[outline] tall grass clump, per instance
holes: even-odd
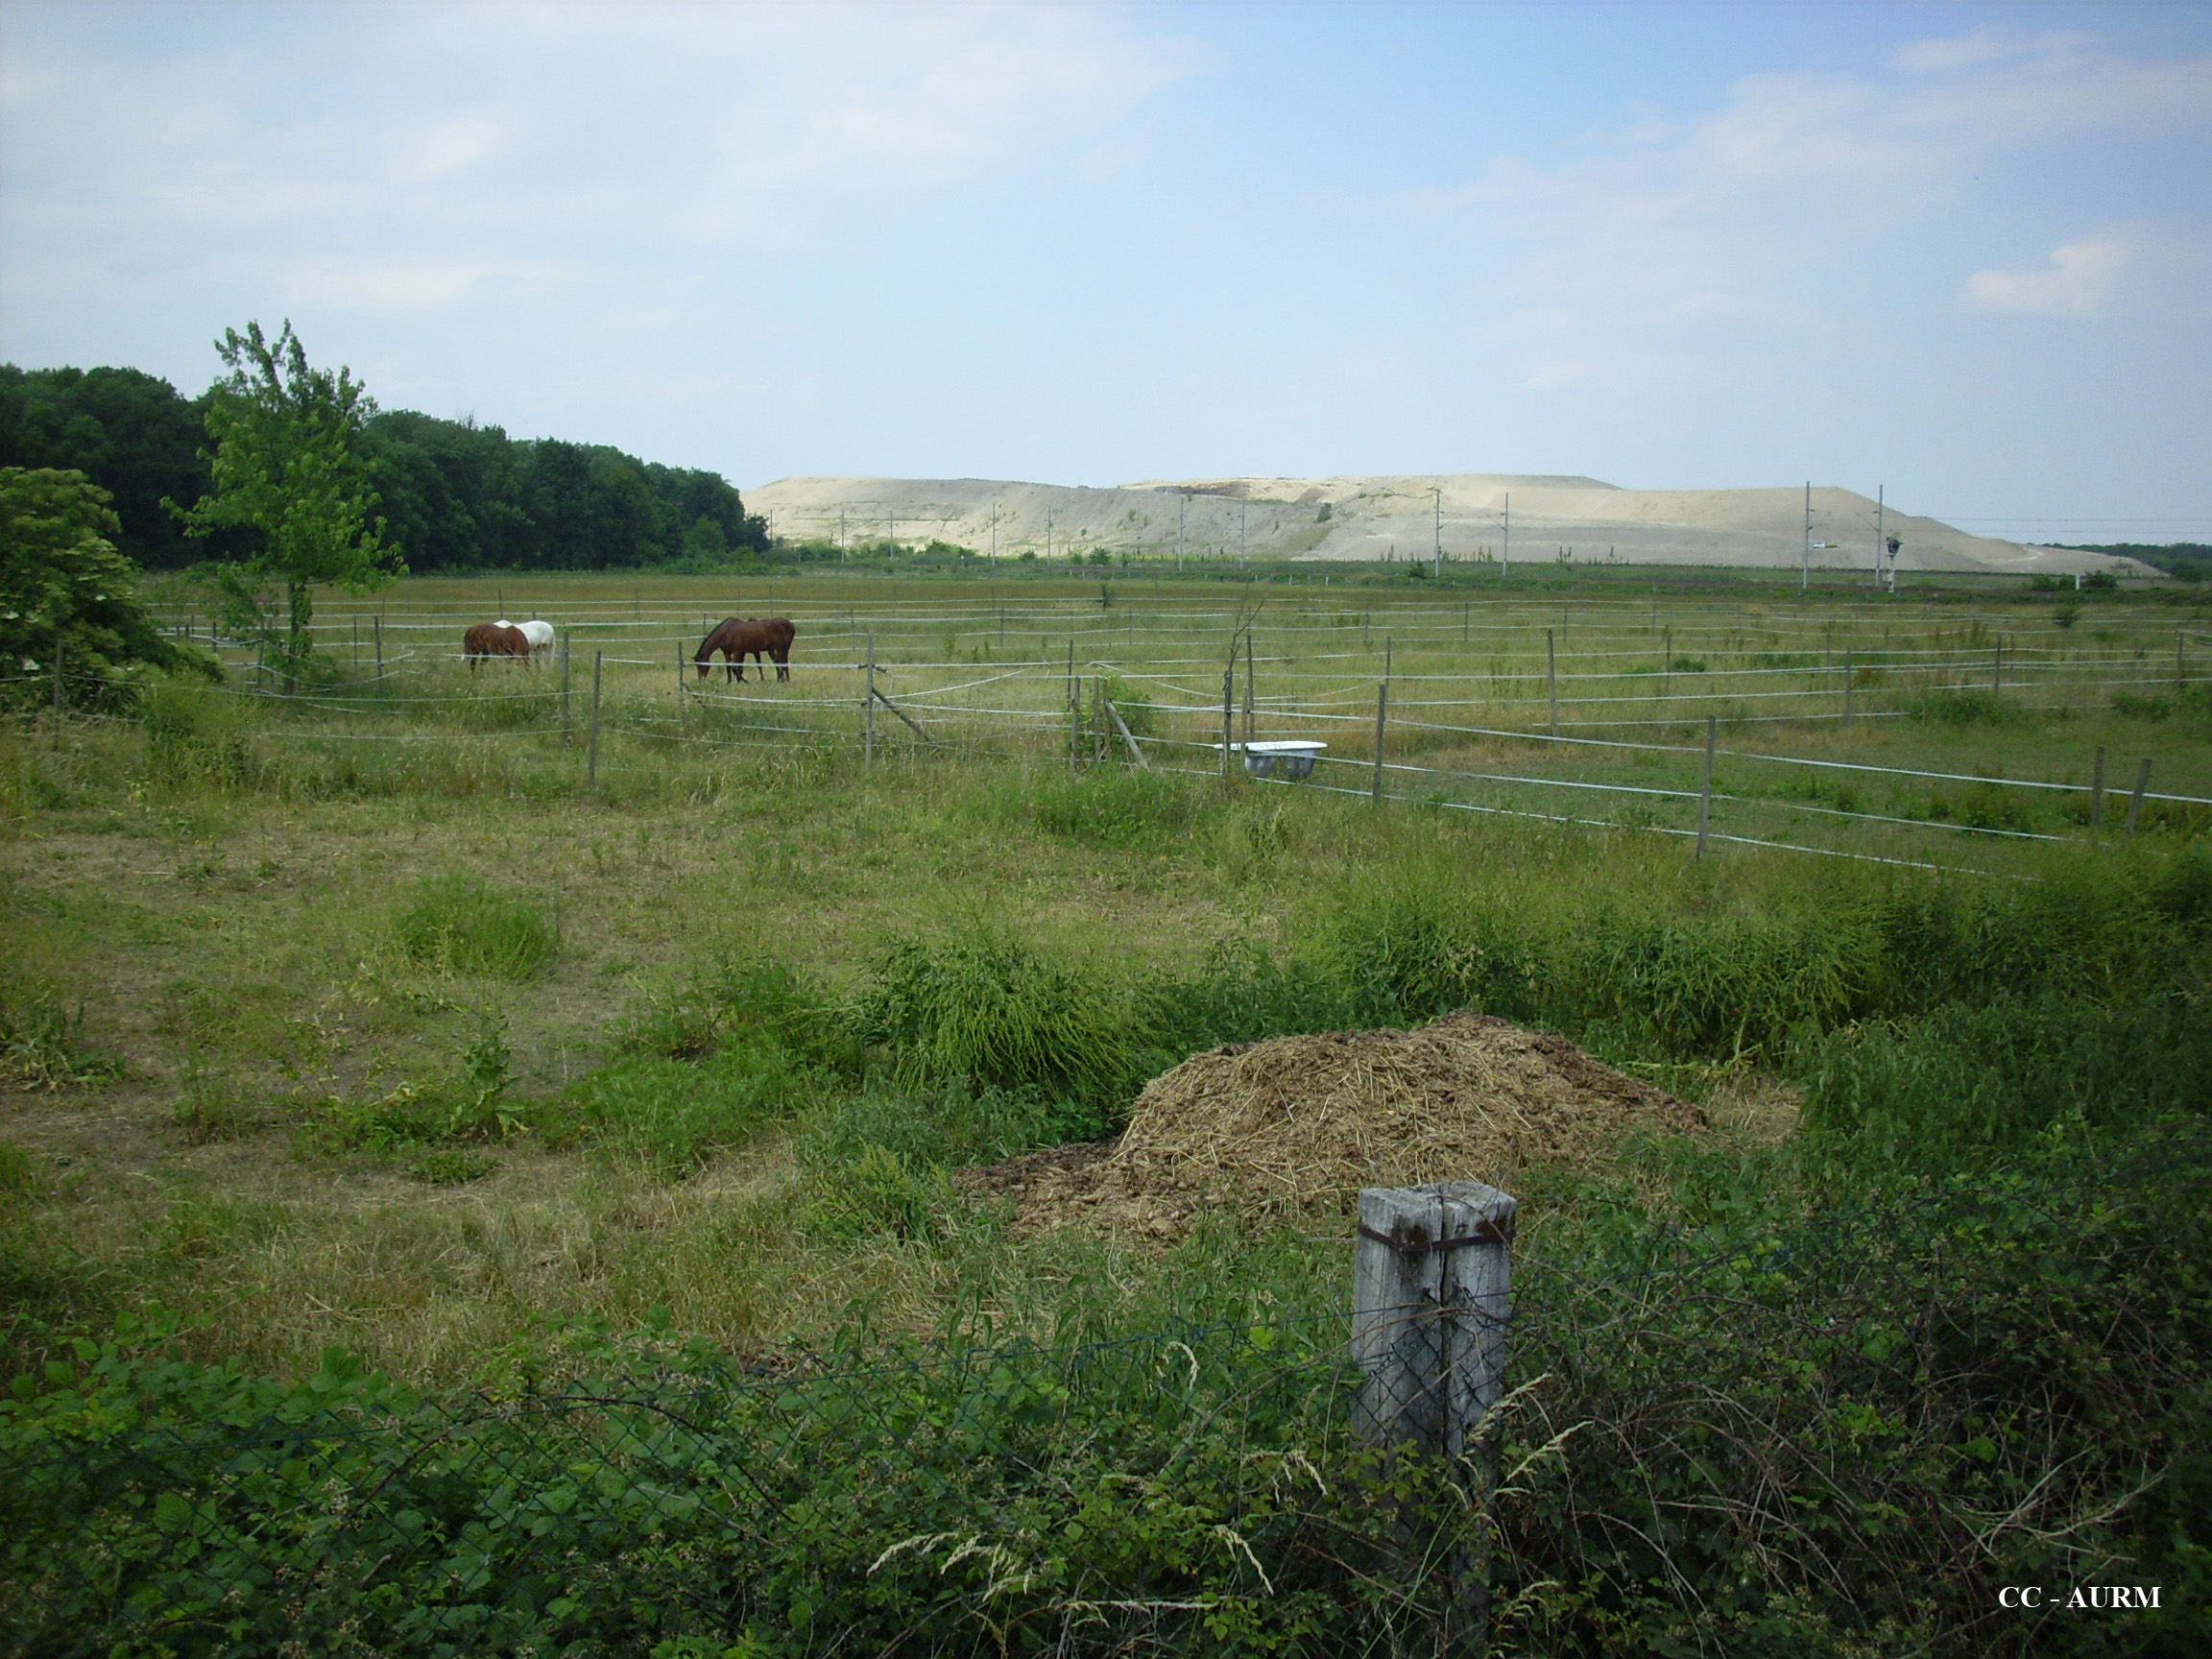
[[[408,960],[444,971],[520,981],[535,976],[547,966],[559,949],[555,930],[532,904],[493,890],[482,878],[467,873],[450,873],[424,878],[414,901],[394,923],[396,940]]]
[[[1163,851],[1190,833],[1200,818],[1204,807],[1197,790],[1185,781],[1142,772],[1112,768],[1094,771],[1074,781],[1041,779],[1032,783],[1027,806],[1033,823],[1044,831],[1093,846],[1134,851]]]
[[[857,1051],[849,1012],[824,986],[781,961],[728,954],[715,957],[680,985],[652,998],[617,1030],[618,1044],[626,1050],[691,1061],[712,1054],[727,1043],[773,1044],[805,1063],[846,1072],[857,1072]]]
[[[985,1087],[1107,1107],[1123,1100],[1134,1082],[1135,1034],[1123,993],[1093,973],[1050,960],[1009,935],[976,925],[938,941],[897,939],[878,955],[854,1013],[862,1041],[888,1052],[902,1080],[911,1083],[964,1079]]]

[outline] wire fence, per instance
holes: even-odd
[[[674,620],[712,618],[688,605],[591,625],[571,610],[560,653],[462,676],[452,615],[383,618],[363,637],[360,615],[323,618],[324,681],[307,685],[219,640],[230,678],[217,692],[280,713],[257,733],[281,746],[497,743],[517,754],[579,745],[591,719],[577,669],[586,643],[604,687],[588,771],[598,773],[601,748],[639,744],[702,757],[717,749],[873,757],[908,746],[953,753],[1206,772],[1244,742],[1310,741],[1318,747],[1316,789],[1488,814],[1890,863],[1930,864],[1938,845],[2074,845],[2143,826],[2200,830],[2212,801],[2115,757],[2112,774],[2053,778],[1835,756],[1837,740],[1911,726],[1938,743],[1947,709],[1979,718],[2197,696],[2206,683],[2187,655],[2196,632],[2176,629],[2171,667],[2153,663],[2141,637],[2078,641],[2055,624],[1995,635],[1937,619],[1903,629],[1893,617],[1833,617],[1551,606],[1388,606],[1261,613],[1206,600],[1115,615],[1079,602],[792,607],[811,628],[792,682],[704,681]],[[1713,744],[1722,777],[1702,777],[1698,728],[1710,722],[1730,734],[1768,728],[1820,733],[1831,754],[1789,754],[1767,742]],[[1189,654],[1216,627],[1242,637],[1221,697],[1211,677],[1224,656]],[[1557,648],[1569,619],[1592,639],[1575,652]],[[1686,659],[1680,648],[1725,649],[1738,661]],[[1039,630],[1036,653],[999,651]],[[1377,722],[1376,686],[1387,688],[1386,717]]]

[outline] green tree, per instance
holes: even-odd
[[[214,674],[219,671],[205,655],[180,646],[160,633],[134,592],[135,566],[114,544],[122,529],[108,493],[74,470],[0,467],[0,658],[8,705],[20,707],[51,697],[50,674],[60,651],[68,701],[82,707],[117,706],[130,696],[130,670],[136,664]]]
[[[225,567],[220,587],[231,626],[252,633],[294,672],[311,655],[312,585],[328,582],[353,594],[370,591],[406,573],[398,547],[384,542],[385,519],[369,517],[375,501],[370,458],[358,441],[376,405],[347,369],[312,371],[289,320],[273,341],[252,321],[243,334],[228,328],[216,348],[229,373],[211,391],[205,427],[216,445],[210,458],[214,490],[183,515],[187,531],[204,537],[231,527],[258,532],[261,547]],[[263,593],[272,581],[284,589],[281,632]]]

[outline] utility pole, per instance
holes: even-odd
[[[1248,570],[1248,547],[1246,531],[1247,512],[1247,503],[1239,499],[1239,555],[1240,568]]]
[[[1054,512],[1052,507],[1047,505],[1047,565],[1051,562],[1053,555],[1053,541]]]
[[[840,504],[838,543],[841,553],[849,557],[847,535],[847,514],[845,506]]]
[[[998,515],[998,503],[995,502],[992,511],[990,522],[991,551],[991,557],[995,565],[997,558],[997,547],[996,527]]]
[[[1442,560],[1441,536],[1441,487],[1432,487],[1435,504],[1433,561],[1433,575],[1440,580]]]
[[[1504,494],[1503,505],[1501,571],[1502,579],[1509,573],[1510,546],[1510,494],[1507,491]]]
[[[1178,570],[1182,569],[1185,558],[1187,507],[1189,498],[1188,492],[1181,492],[1178,497]]]
[[[1803,534],[1803,563],[1801,580],[1801,593],[1809,592],[1812,511],[1812,487],[1809,480],[1805,487],[1804,527]]]

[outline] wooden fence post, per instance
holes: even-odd
[[[1224,671],[1221,736],[1223,782],[1230,781],[1233,758],[1233,722],[1234,668]]]
[[[1703,772],[1698,817],[1695,855],[1701,859],[1707,853],[1714,758],[1717,737],[1717,717],[1709,714],[1707,738],[1704,752]]]
[[[1397,1189],[1370,1188],[1359,1192],[1351,1345],[1361,1379],[1354,1407],[1354,1433],[1364,1442],[1457,1461],[1477,1446],[1480,1421],[1503,1394],[1515,1197],[1480,1182],[1463,1181]],[[1470,1645],[1442,1650],[1480,1651],[1487,1613],[1487,1562],[1479,1549],[1473,1558],[1455,1554],[1468,1628],[1455,1633]],[[1496,1479],[1490,1457],[1479,1455],[1473,1482],[1479,1503],[1487,1504]]]
[[[1383,798],[1383,778],[1388,680],[1379,683],[1376,726],[1372,789],[1371,793],[1374,804],[1380,805]]]
[[[1254,662],[1254,629],[1248,625],[1245,634],[1245,687],[1243,709],[1243,738],[1247,752],[1255,737],[1256,672]]]
[[[2131,840],[2136,832],[2143,801],[2146,793],[2152,762],[2148,756],[2141,759],[2135,783],[2131,794],[2126,826],[2127,836]]]
[[[2105,748],[2100,744],[2095,751],[2091,782],[2088,822],[2092,835],[2100,833],[2102,825]]]
[[[595,650],[588,744],[587,786],[595,787],[597,748],[600,724],[600,700],[604,652]]]
[[[1547,628],[1547,669],[1550,713],[1550,733],[1556,736],[1558,733],[1558,705],[1555,662],[1554,633],[1552,629]]]

